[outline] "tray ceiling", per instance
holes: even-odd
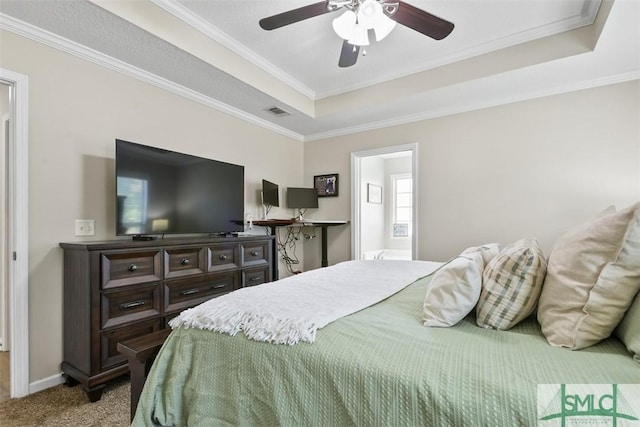
[[[640,77],[640,2],[632,0],[603,1],[593,0],[413,0],[408,3],[455,23],[452,35],[438,42],[399,24],[382,42],[373,42],[352,68],[338,68],[337,63],[342,43],[330,24],[341,12],[329,13],[268,32],[258,27],[258,19],[314,2],[302,0],[249,1],[245,0],[61,0],[37,1],[3,0],[0,4],[0,27],[38,40],[118,70],[301,141],[313,140],[403,123]],[[278,116],[268,110],[275,106],[291,114]]]

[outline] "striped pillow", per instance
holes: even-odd
[[[487,328],[506,330],[514,326],[532,313],[536,307],[546,272],[546,261],[536,239],[527,238],[517,241],[506,247],[495,257],[491,260],[484,270],[482,290],[476,310],[478,325]]]

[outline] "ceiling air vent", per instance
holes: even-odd
[[[291,115],[291,113],[277,106],[273,106],[268,108],[267,107],[266,111],[270,112],[275,115],[279,117]]]

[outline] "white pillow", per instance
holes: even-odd
[[[550,345],[577,350],[592,345],[609,336],[620,322],[640,289],[640,202],[623,210],[603,215],[566,233],[558,239],[550,255],[547,275],[539,302],[538,317],[542,330]]]
[[[458,256],[436,272],[428,287],[425,297],[423,308],[423,320],[425,326],[446,327],[455,325],[473,310],[479,298],[482,284],[482,274],[484,265],[481,251]]]
[[[484,266],[487,266],[494,257],[499,254],[500,250],[500,245],[497,243],[490,243],[475,247],[470,247],[464,250],[460,255],[464,255],[476,252],[480,252],[482,255]]]

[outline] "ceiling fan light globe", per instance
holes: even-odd
[[[352,10],[347,10],[340,16],[332,21],[332,25],[334,30],[339,37],[345,40],[350,39],[353,35],[356,24],[356,15]]]
[[[356,24],[351,38],[347,39],[350,44],[357,46],[365,46],[369,45],[368,33],[368,29],[362,25]]]
[[[358,20],[358,24],[363,26],[368,29],[373,29],[380,18],[384,16],[382,5],[375,0],[366,0],[359,6],[357,16]]]
[[[374,25],[374,30],[376,38],[376,41],[380,41],[384,39],[388,35],[389,35],[396,25],[396,21],[390,18],[383,14],[382,14],[381,18],[377,20],[375,27]]]

